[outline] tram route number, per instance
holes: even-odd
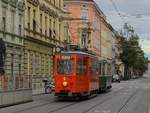
[[[68,60],[72,58],[69,56],[61,56],[62,61],[63,60]]]

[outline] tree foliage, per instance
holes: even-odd
[[[121,42],[121,46],[122,52],[120,56],[121,59],[124,63],[127,70],[126,70],[127,72],[129,68],[132,68],[133,72],[138,72],[139,75],[140,73],[140,75],[144,73],[147,70],[149,61],[148,62],[148,58],[145,57],[144,52],[139,45],[139,37],[137,35],[133,35],[128,39],[130,40],[128,40],[122,36],[121,39],[120,44]]]

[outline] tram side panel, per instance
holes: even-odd
[[[94,91],[98,91],[99,89],[99,78],[97,70],[98,70],[97,67],[97,59],[93,58],[91,58],[89,62],[90,62],[89,67],[89,89],[91,92]]]

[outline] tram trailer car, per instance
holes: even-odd
[[[96,94],[102,89],[101,86],[100,82],[104,83],[100,80],[98,61],[97,57],[91,54],[85,52],[73,51],[69,51],[65,52],[61,52],[60,54],[56,54],[55,57],[54,69],[55,87],[55,95],[59,97],[78,97],[87,96],[87,97],[91,95]]]
[[[105,60],[103,61],[99,61],[99,65],[98,63],[99,67],[99,83],[100,91],[104,92],[107,91],[107,90],[112,88],[112,66],[110,62],[106,62]]]

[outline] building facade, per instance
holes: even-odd
[[[0,25],[1,23],[0,30],[0,37],[3,41],[5,46],[5,52],[4,67],[1,67],[5,70],[4,71],[3,75],[0,76],[0,106],[2,106],[19,103],[21,102],[30,101],[32,100],[31,92],[30,81],[29,77],[24,73],[24,19],[23,17],[25,8],[23,3],[22,1],[14,0],[0,0]]]
[[[100,58],[101,44],[101,39],[100,41],[101,33],[100,25],[101,21],[101,15],[103,14],[97,5],[94,1],[95,0],[65,0],[64,5],[65,10],[66,10],[71,13],[71,17],[75,19],[72,22],[71,20],[71,25],[70,29],[72,38],[71,39],[71,43],[77,45],[78,45],[82,48],[87,48],[92,51]]]
[[[32,79],[32,84],[33,94],[45,93],[44,92],[44,84],[42,81],[46,79],[50,81],[51,80],[53,79],[53,54],[55,50],[56,47],[60,47],[63,48],[64,46],[64,40],[66,40],[66,36],[64,32],[68,27],[66,27],[66,23],[65,18],[67,18],[67,14],[64,12],[63,7],[63,0],[26,0],[25,2],[26,8],[24,17],[25,19],[25,39],[24,43],[25,47],[25,65],[24,63],[25,69],[25,74],[29,75]]]
[[[110,24],[105,20],[107,19],[102,17],[101,22],[101,60],[104,61],[103,65],[104,69],[105,69],[107,70],[103,70],[106,76],[107,75],[113,75],[115,72],[115,41],[114,30]]]
[[[74,21],[71,21],[71,27],[70,29],[72,38],[71,39],[71,43],[76,45],[80,45],[81,48],[87,48],[92,51],[97,55],[99,59],[102,63],[102,71],[103,75],[111,75],[114,73],[115,67],[115,61],[113,62],[115,55],[115,43],[114,30],[110,24],[106,21],[106,17],[99,7],[94,1],[95,0],[65,0],[64,5],[65,10],[66,10],[71,13],[72,18],[74,18]]]

